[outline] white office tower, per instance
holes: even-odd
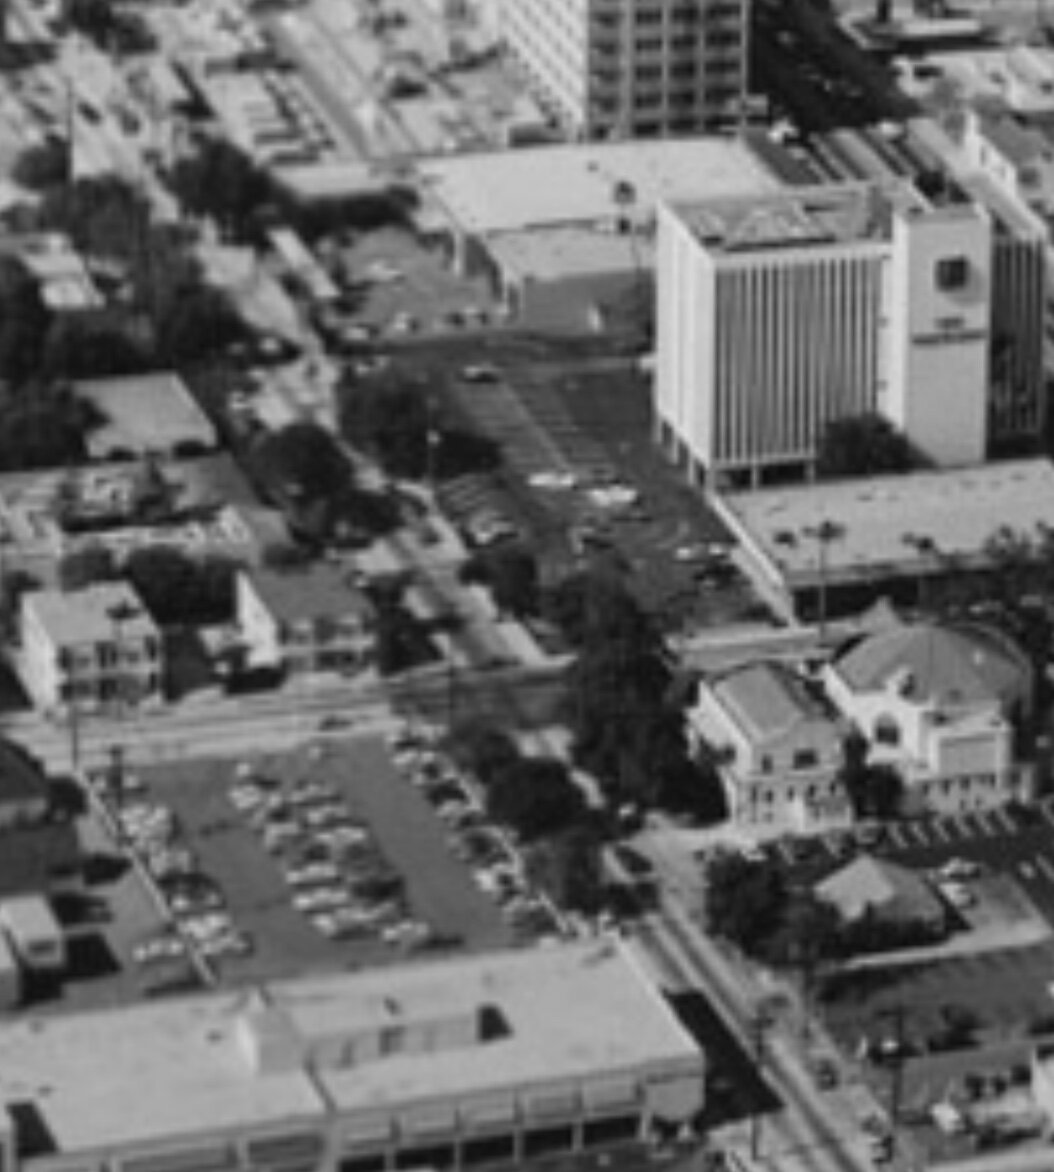
[[[569,136],[579,139],[597,139],[688,135],[733,125],[739,117],[741,100],[746,90],[747,50],[750,0],[499,0],[501,37],[537,97]]]
[[[942,466],[975,463],[1004,441],[1038,437],[1043,422],[1041,347],[1044,278],[1035,240],[1013,239],[982,210],[967,202],[932,202],[904,183],[788,189],[775,195],[661,206],[658,221],[655,413],[659,440],[696,478],[714,485],[744,487],[812,473],[819,439],[829,420],[872,411],[885,413],[929,459]],[[1009,377],[991,389],[989,352],[997,336]]]

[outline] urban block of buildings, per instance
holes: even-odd
[[[678,1125],[692,1119],[703,1104],[704,1059],[700,1050],[625,948],[613,940],[590,942],[321,977],[104,1011],[14,1019],[0,1023],[0,1092],[6,1165],[16,1170],[118,1169],[122,1172],[158,1172],[190,1166],[223,1170],[381,1172],[385,1169],[465,1168],[579,1151],[599,1151],[640,1141],[654,1118]]]
[[[737,124],[746,92],[750,0],[502,0],[499,11],[499,35],[537,98],[572,139],[640,138],[697,134]]]
[[[160,703],[164,694],[164,646],[161,632],[130,583],[106,581],[76,591],[40,590],[22,596],[19,620],[20,645],[18,659],[22,679],[36,707],[46,712],[113,712]]]
[[[652,299],[656,207],[660,203],[776,192],[784,182],[769,158],[744,139],[700,138],[559,145],[423,160],[417,168],[422,204],[417,216],[418,231],[445,244],[457,270],[486,272],[511,312],[522,322],[560,328],[591,328],[603,323],[605,308],[637,290],[649,310]]]
[[[657,247],[657,327],[654,401],[658,439],[696,480],[717,488],[759,486],[770,477],[811,476],[824,426],[834,418],[879,412],[897,426],[917,450],[941,467],[979,464],[994,450],[1039,441],[1044,423],[1043,360],[1045,261],[1042,235],[1013,230],[982,207],[962,198],[929,200],[907,183],[826,185],[740,198],[669,204],[660,208]]]

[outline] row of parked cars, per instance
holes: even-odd
[[[447,831],[447,842],[452,854],[467,866],[477,887],[500,906],[503,918],[517,937],[526,941],[559,934],[560,928],[550,906],[533,889],[526,875],[522,859],[507,835],[488,818],[474,785],[436,745],[428,734],[405,729],[392,739],[394,759],[401,772],[424,796]]]
[[[331,940],[379,938],[387,943],[410,945],[425,942],[431,934],[428,926],[410,914],[403,877],[385,856],[367,824],[354,817],[334,784],[310,775],[286,781],[249,770],[237,778],[227,794],[233,806],[246,819],[280,869],[288,887],[292,906],[307,918],[316,930]]]
[[[173,928],[140,942],[133,950],[133,959],[140,965],[186,957],[192,948],[200,956],[210,959],[248,955],[253,949],[252,937],[236,925],[227,906],[223,891],[213,877],[202,870],[195,854],[187,842],[174,812],[163,804],[150,800],[143,791],[133,798],[120,801],[111,811],[127,846],[150,876],[166,907]]]

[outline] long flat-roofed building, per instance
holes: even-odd
[[[749,0],[500,0],[500,34],[536,95],[571,136],[585,139],[648,137],[695,134],[735,124],[740,114],[740,100],[745,91],[748,47]]]
[[[625,948],[616,941],[600,941],[315,978],[102,1012],[14,1020],[0,1025],[0,1090],[6,1110],[6,1168],[56,1172],[174,1172],[187,1169],[370,1172],[416,1168],[444,1169],[518,1163],[537,1156],[635,1143],[655,1116],[678,1123],[691,1119],[703,1104],[703,1055]]]
[[[925,580],[992,567],[989,543],[1006,526],[1033,539],[1054,528],[1054,465],[1045,459],[1000,462],[969,468],[845,480],[717,495],[712,502],[739,542],[741,563],[760,592],[783,613],[814,613],[821,593],[832,613],[841,594],[857,603],[892,591],[900,584],[907,596],[924,589]]]

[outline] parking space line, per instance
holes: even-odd
[[[903,825],[899,824],[894,824],[888,828],[887,832],[888,836],[897,848],[906,848],[909,844],[905,835],[905,829]]]
[[[917,844],[924,846],[929,846],[929,839],[924,824],[920,822],[908,822],[906,827],[914,837]]]
[[[971,816],[982,834],[988,835],[992,835],[998,832],[991,820],[989,811],[976,811]]]
[[[929,824],[930,831],[943,843],[949,842],[949,831],[947,826],[941,821],[934,821]]]
[[[1004,833],[1012,833],[1017,829],[1016,825],[1011,817],[1004,807],[996,807],[991,813],[992,818]]]
[[[976,835],[976,831],[971,826],[968,815],[964,814],[953,815],[951,819],[952,824],[957,832],[959,837],[964,838],[969,838]]]

